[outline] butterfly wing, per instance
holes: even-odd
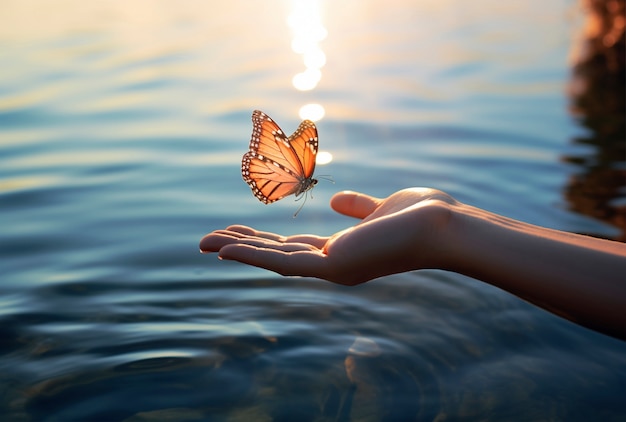
[[[298,195],[312,188],[317,181],[312,178],[318,146],[317,131],[313,122],[307,120],[303,121],[295,132],[288,138],[280,128],[271,118],[261,111],[254,111],[252,116],[253,126],[253,131],[248,152],[242,158],[242,177],[250,186],[255,196],[261,201],[267,204],[271,203],[291,194]]]
[[[311,178],[314,172],[316,160],[316,156],[318,149],[318,139],[317,130],[313,122],[309,120],[304,120],[293,134],[289,137],[289,141],[299,160],[301,173],[300,174],[305,178]]]

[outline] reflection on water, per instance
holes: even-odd
[[[311,91],[315,89],[320,81],[322,76],[321,70],[326,63],[326,56],[319,44],[326,39],[328,33],[322,22],[322,0],[292,0],[292,9],[287,19],[288,24],[292,31],[293,37],[291,44],[292,50],[302,57],[305,70],[295,75],[292,80],[293,86],[300,91]],[[316,103],[308,103],[299,108],[298,116],[303,120],[320,121],[325,115],[325,110],[322,104]],[[332,153],[321,149],[316,158],[316,164],[321,165],[329,164],[332,160]]]
[[[325,111],[322,105],[315,103],[309,103],[311,104],[306,104],[300,108],[299,113],[300,118],[303,120],[307,119],[315,122],[320,120],[325,116]]]
[[[429,276],[405,274],[353,289],[314,280],[271,279],[137,284],[114,281],[58,284],[30,290],[29,302],[16,307],[2,325],[0,413],[14,420],[159,420],[166,417],[199,420],[426,421],[449,419],[540,420],[553,413],[565,420],[585,420],[594,413],[576,414],[587,409],[599,409],[610,418],[619,413],[622,403],[611,398],[611,391],[619,391],[626,367],[602,364],[617,359],[610,347],[616,341],[602,336],[582,337],[576,326],[543,313],[528,315],[531,306],[510,297],[482,299],[486,293],[444,274]],[[567,399],[570,394],[584,395],[583,405]],[[574,346],[584,338],[594,340],[581,349]]]
[[[323,41],[327,35],[327,29],[322,25],[321,12],[321,0],[292,0],[292,11],[287,20],[293,34],[291,45],[293,51],[301,56],[306,69],[302,72],[295,75],[292,81],[294,87],[301,91],[308,91],[314,89],[318,84],[321,79],[321,69],[326,63],[326,56],[320,47],[319,43]]]
[[[574,114],[588,131],[575,139],[574,143],[589,148],[583,153],[568,155],[563,158],[580,169],[571,177],[565,192],[566,197],[574,210],[606,222],[620,229],[614,239],[626,242],[626,96],[625,33],[626,23],[624,1],[602,1],[586,0],[588,11],[582,50],[575,66],[571,92],[571,106]]]

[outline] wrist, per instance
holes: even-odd
[[[482,261],[487,258],[486,253],[489,246],[488,238],[495,223],[493,219],[495,216],[483,210],[461,203],[456,203],[448,207],[446,219],[441,229],[439,241],[442,246],[442,252],[439,254],[442,260],[439,264],[439,268],[473,277],[477,277],[476,270],[489,264]]]
[[[416,253],[415,261],[419,268],[441,269],[451,271],[453,267],[454,257],[457,253],[454,243],[458,237],[457,229],[462,211],[458,209],[461,204],[440,200],[430,200],[418,208],[415,216],[417,232],[412,236],[415,243],[410,249]]]

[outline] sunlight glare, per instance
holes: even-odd
[[[302,91],[306,91],[314,89],[321,79],[321,69],[326,63],[326,56],[318,44],[327,37],[327,29],[322,25],[321,18],[321,5],[319,0],[293,0],[291,14],[287,17],[287,22],[293,33],[293,37],[291,47],[294,52],[302,56],[306,70],[294,76],[292,83],[295,88]]]
[[[297,74],[293,77],[292,82],[293,86],[297,89],[301,91],[308,91],[314,89],[317,85],[321,78],[321,72],[317,69],[308,69],[303,72]]]
[[[321,120],[325,114],[325,110],[323,106],[319,104],[311,103],[305,105],[301,107],[299,111],[299,115],[302,120],[310,120],[314,122]]]
[[[333,157],[331,153],[327,151],[319,151],[316,157],[316,164],[319,165],[325,165],[330,163],[333,159]]]
[[[303,54],[303,59],[305,66],[309,69],[319,69],[323,67],[326,63],[326,56],[324,52],[316,46],[315,48],[312,48]]]

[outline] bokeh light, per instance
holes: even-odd
[[[295,75],[292,80],[292,84],[297,90],[304,91],[308,91],[314,89],[321,79],[321,69],[326,63],[326,56],[318,44],[327,37],[327,29],[322,25],[321,18],[321,6],[320,1],[312,0],[294,0],[291,14],[287,17],[287,22],[293,33],[293,38],[291,43],[291,47],[294,52],[302,56],[306,70]]]
[[[300,108],[299,113],[300,118],[303,120],[307,119],[315,122],[320,120],[324,117],[325,113],[324,107],[321,104],[312,103],[304,105]]]

